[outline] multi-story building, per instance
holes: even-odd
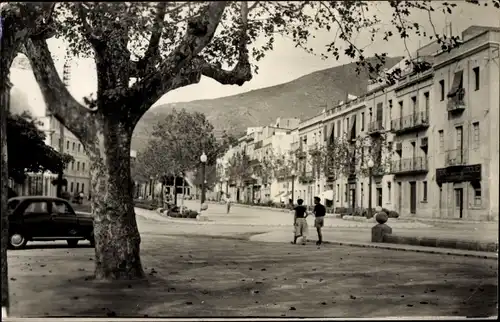
[[[429,184],[429,195],[433,196],[432,201],[435,217],[489,220],[498,220],[499,176],[499,134],[500,50],[500,28],[490,28],[473,26],[463,32],[461,46],[449,52],[439,52],[434,57],[433,111],[431,120],[434,163],[436,169],[434,181]]]
[[[83,192],[88,197],[90,186],[90,162],[84,150],[83,146],[73,134],[65,128],[60,126],[60,123],[48,112],[39,87],[35,80],[28,61],[25,56],[19,55],[15,60],[11,69],[11,79],[14,85],[12,94],[14,96],[11,102],[21,106],[13,106],[13,113],[21,113],[26,110],[35,118],[39,121],[40,128],[46,135],[46,143],[58,151],[60,150],[60,144],[64,143],[63,153],[67,153],[73,157],[74,161],[68,165],[64,172],[64,177],[68,183],[64,189],[71,193]],[[57,176],[57,174],[47,173],[42,174],[30,174],[24,185],[14,187],[17,192],[24,195],[35,194],[54,196],[56,195],[56,187],[51,183]],[[59,141],[63,136],[64,142]],[[61,129],[63,129],[63,135],[61,135]]]
[[[487,220],[498,220],[499,121],[500,89],[500,28],[472,26],[463,32],[460,46],[450,51],[442,51],[440,45],[434,42],[420,48],[410,58],[413,62],[408,69],[403,63],[397,65],[404,71],[396,82],[390,85],[371,84],[363,97],[353,97],[322,113],[300,123],[293,132],[299,138],[282,142],[284,150],[289,143],[296,159],[296,175],[291,186],[291,174],[275,178],[279,194],[288,196],[294,185],[294,197],[303,199],[310,205],[314,196],[322,196],[328,206],[334,203],[337,207],[366,208],[371,198],[373,207],[378,206],[398,211],[403,217],[413,216],[452,219]],[[324,171],[326,167],[315,164],[313,156],[315,149],[327,146],[342,136],[354,153],[351,167],[336,179]],[[254,153],[257,149],[250,142],[250,148],[243,147],[243,143],[249,143],[248,135],[240,140],[243,148]],[[373,161],[371,180],[366,169],[368,158]],[[334,192],[334,201],[329,197]]]

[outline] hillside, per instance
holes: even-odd
[[[153,125],[173,108],[204,113],[218,131],[225,130],[232,134],[239,134],[248,127],[270,124],[279,117],[297,117],[301,119],[306,119],[319,113],[325,108],[327,101],[329,106],[345,99],[346,93],[358,96],[366,92],[369,78],[366,72],[357,75],[355,71],[356,64],[352,63],[311,73],[287,83],[251,91],[236,95],[214,99],[165,104],[149,110],[140,121],[135,130],[131,149],[141,150],[148,137],[148,131]],[[403,58],[396,57],[387,59],[387,67],[390,68]]]

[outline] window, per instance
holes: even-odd
[[[345,188],[344,195],[345,198],[344,199],[347,203],[348,199],[348,184],[345,184]]]
[[[361,131],[364,131],[365,115],[365,114],[363,111],[361,114]]]
[[[75,151],[76,144],[74,141],[72,144],[72,150]]]
[[[445,82],[444,80],[440,80],[439,82],[440,90],[440,99],[442,102],[445,98]]]
[[[382,188],[380,187],[376,189],[377,197],[377,206],[382,207],[383,197]]]
[[[337,184],[336,191],[336,201],[339,202],[340,186],[341,185]]]
[[[86,163],[82,162],[82,171],[85,171],[85,164]]]
[[[62,144],[60,137],[58,140],[58,149],[61,145],[61,142]]]
[[[77,171],[81,170],[80,169],[80,163],[78,160],[77,165]]]
[[[442,202],[443,190],[442,185],[439,185],[439,209],[443,208],[442,207]]]
[[[54,213],[65,214],[72,214],[72,213],[67,204],[63,202],[58,201],[54,201],[52,204],[52,210]]]
[[[479,67],[474,67],[476,68],[473,68],[475,84],[475,89],[476,91],[480,89],[480,71]]]
[[[72,161],[71,166],[71,170],[74,170],[74,161]]]
[[[423,202],[427,202],[427,181],[423,181]]]
[[[74,189],[74,184],[72,181],[70,184],[70,192],[72,193]]]
[[[417,98],[418,97],[415,96],[411,97],[412,105],[412,111],[413,113],[417,113]]]
[[[346,127],[345,132],[348,132],[349,130],[349,117],[347,117],[346,120]]]
[[[340,137],[341,135],[341,122],[342,121],[338,120],[337,125],[337,137]]]
[[[479,122],[474,122],[473,125],[473,140],[474,148],[477,149],[479,148],[480,144],[480,135]]]
[[[391,203],[391,182],[387,182],[388,199],[388,203]]]
[[[444,150],[444,132],[443,130],[440,130],[438,131],[439,135],[439,148],[440,152],[443,152]]]
[[[81,152],[81,145],[79,142],[78,147],[78,152]]]
[[[66,149],[69,150],[70,144],[70,143],[68,140],[66,143]]]
[[[364,184],[362,183],[360,183],[360,185],[361,199],[360,197],[361,208],[363,208],[364,192]]]
[[[481,190],[481,186],[479,182],[471,182],[472,185],[474,193],[474,206],[481,206],[481,196],[482,198]]]
[[[48,209],[47,204],[46,202],[32,202],[25,210],[25,216],[26,214],[39,213],[48,213]]]
[[[429,116],[430,104],[430,99],[429,92],[425,92],[424,94],[425,106],[425,121],[427,121],[427,117]]]

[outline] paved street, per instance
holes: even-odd
[[[225,205],[209,204],[208,210],[204,213],[216,226],[235,225],[242,227],[249,225],[256,227],[264,227],[270,233],[257,238],[263,241],[287,241],[292,237],[282,240],[283,231],[289,232],[291,236],[293,217],[292,213],[260,209],[254,209],[247,207],[233,206],[230,214],[226,214]],[[393,233],[404,236],[436,237],[460,239],[493,242],[498,242],[498,223],[478,224],[454,224],[447,227],[442,223],[425,223],[402,221],[390,219],[388,223],[393,229]],[[329,240],[358,241],[362,242],[370,241],[371,235],[370,230],[375,224],[370,222],[356,222],[330,217],[325,218],[324,239]],[[310,228],[309,235],[315,239],[314,220],[313,216],[309,216],[307,220]],[[199,209],[198,201],[186,201],[186,206],[191,209]],[[185,227],[188,230],[193,229]]]
[[[254,217],[251,211],[234,208],[231,221],[223,214],[223,206],[210,206],[209,216],[212,222],[185,220],[181,223],[162,217],[153,211],[137,209],[139,227],[142,237],[142,257],[149,281],[112,285],[93,282],[90,278],[93,268],[93,250],[85,245],[72,250],[63,243],[29,244],[27,250],[8,252],[12,316],[270,316],[281,317],[313,316],[366,317],[451,315],[456,316],[497,314],[497,261],[493,260],[342,246],[326,245],[319,249],[312,245],[289,245],[290,226],[275,226],[250,223],[275,214],[260,212]],[[326,228],[329,233],[343,239],[370,238],[367,228],[339,228]],[[239,218],[246,224],[236,224]],[[279,218],[289,218],[287,213]]]
[[[191,236],[152,236],[143,229],[150,224],[140,218],[143,236],[142,249],[143,262],[150,282],[126,282],[116,285],[94,282],[90,278],[93,268],[93,249],[84,247],[69,250],[62,244],[49,247],[35,245],[26,250],[9,252],[9,266],[12,316],[165,316],[184,317],[219,316],[354,317],[425,316],[443,315],[447,316],[490,315],[496,314],[497,274],[497,262],[492,260],[337,246],[329,246],[318,249],[313,246],[299,246]],[[169,224],[155,222],[154,225],[161,229]]]

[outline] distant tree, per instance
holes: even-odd
[[[25,181],[27,173],[39,173],[47,171],[57,173],[73,160],[73,157],[67,154],[61,154],[50,146],[45,143],[46,134],[37,127],[38,123],[30,114],[24,113],[20,115],[16,115],[9,113],[7,119],[7,134],[8,156],[9,154],[8,165],[9,177],[16,182],[21,184]]]
[[[246,181],[250,180],[253,173],[252,171],[250,159],[248,155],[243,151],[241,152],[237,152],[229,159],[228,164],[228,177],[230,182],[234,182],[238,189],[243,188]]]

